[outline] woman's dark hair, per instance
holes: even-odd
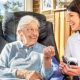
[[[71,11],[76,12],[80,15],[80,0],[74,0],[67,6],[67,10]]]

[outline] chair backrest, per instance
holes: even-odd
[[[22,16],[27,15],[31,15],[35,17],[39,20],[40,24],[40,34],[39,32],[40,35],[38,41],[39,42],[42,44],[47,45],[45,46],[50,46],[51,45],[55,47],[55,51],[56,55],[55,56],[59,62],[59,58],[57,49],[54,36],[53,29],[53,24],[51,22],[47,21],[46,22],[46,17],[43,15],[38,13],[28,12],[21,11],[21,12],[7,13],[3,20],[2,26],[3,32],[3,33],[5,40],[7,40],[9,42],[15,41],[16,39],[16,30],[18,22]]]
[[[0,36],[2,36],[2,21],[0,19]]]

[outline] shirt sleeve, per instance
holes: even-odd
[[[52,67],[51,67],[47,69],[43,66],[42,65],[41,73],[45,80],[48,80],[51,76],[53,74],[53,70]]]
[[[6,78],[12,77],[10,78],[15,77],[16,77],[15,72],[16,74],[16,69],[14,69],[10,68],[8,64],[9,64],[9,57],[11,49],[11,48],[12,47],[7,44],[2,51],[0,57],[0,77],[5,77],[3,78],[7,77]]]
[[[52,63],[52,65],[49,69],[45,69],[45,68],[43,64],[42,67],[41,72],[43,76],[45,79],[46,80],[48,80],[52,78],[54,79],[57,78],[55,79],[60,79],[60,77],[63,78],[63,76],[60,71],[59,68],[59,64],[55,58],[54,56],[52,59],[51,65]]]
[[[70,39],[68,39],[65,49],[64,56],[68,59],[69,58],[71,53],[70,48]]]

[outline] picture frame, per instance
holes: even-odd
[[[41,6],[40,5],[41,11],[46,11],[54,9],[53,8],[53,0],[40,0]]]

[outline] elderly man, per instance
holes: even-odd
[[[39,29],[40,25],[37,19],[31,16],[27,15],[27,16],[22,17],[19,22],[17,29],[17,32],[18,40],[14,42],[10,43],[7,44],[2,51],[0,57],[0,78],[11,78],[16,79],[21,78],[19,79],[35,80],[43,80],[43,78],[47,80],[51,77],[52,73],[54,72],[51,64],[51,59],[53,55],[54,57],[54,48],[50,46],[48,47],[45,46],[37,42],[39,35]],[[42,77],[41,75],[42,73]]]

